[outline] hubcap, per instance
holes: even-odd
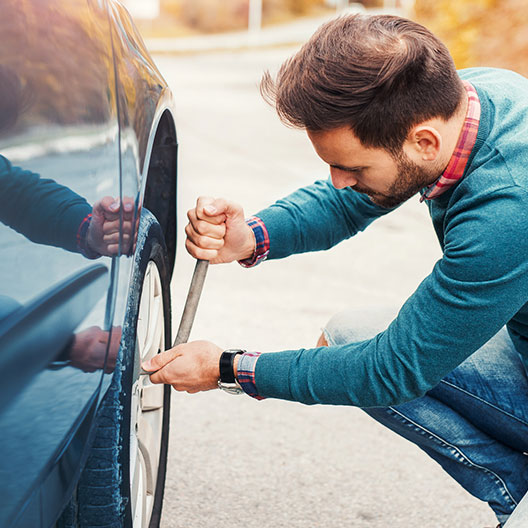
[[[136,376],[132,387],[130,441],[130,471],[132,519],[134,528],[147,528],[151,517],[158,472],[162,432],[164,393],[164,386],[152,384],[148,376],[137,376],[138,368],[135,369]],[[137,323],[136,357],[136,366],[165,349],[164,333],[165,327],[161,279],[156,264],[151,260],[147,267],[142,290]]]

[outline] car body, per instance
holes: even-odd
[[[7,381],[0,390],[0,527],[90,526],[96,523],[87,512],[93,511],[110,526],[157,526],[160,515],[168,425],[168,391],[139,376],[138,368],[144,349],[151,355],[168,345],[171,337],[169,284],[176,253],[176,169],[177,147],[172,94],[147,52],[125,8],[114,0],[0,0],[2,45],[0,51],[0,233],[2,278],[0,294],[0,366]],[[114,225],[117,247],[102,253],[94,252],[83,238],[94,231],[95,205],[105,198],[119,207]],[[111,500],[96,494],[102,486]],[[84,209],[90,214],[79,220]]]

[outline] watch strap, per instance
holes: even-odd
[[[220,377],[220,381],[223,383],[235,383],[236,379],[233,370],[234,357],[239,354],[242,354],[246,351],[242,350],[238,350],[230,349],[223,352],[220,357],[219,363]]]

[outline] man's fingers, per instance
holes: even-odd
[[[209,225],[221,225],[225,223],[226,217],[224,214],[214,216],[207,216],[201,213],[199,218],[198,211],[198,206],[194,208],[187,211],[187,216],[190,222],[194,225],[202,222]]]
[[[181,351],[178,350],[178,347],[174,347],[155,355],[151,359],[147,361],[142,363],[141,367],[146,371],[157,371],[172,361],[177,357],[181,355]],[[163,381],[157,381],[156,382],[152,374],[151,379],[154,383],[159,383]]]
[[[135,202],[131,197],[126,197],[121,201],[117,198],[110,196],[105,196],[94,205],[94,212],[103,213],[106,220],[114,220],[119,219],[120,210],[122,209],[123,217],[127,220],[131,220],[134,214]]]
[[[187,236],[192,242],[195,245],[203,249],[214,249],[218,250],[222,248],[224,244],[223,238],[220,239],[204,235],[198,234],[189,223],[185,229]]]
[[[227,201],[222,199],[217,199],[210,197],[199,197],[195,208],[197,220],[203,220],[210,223],[219,224],[225,222],[227,216],[231,211]]]
[[[181,354],[179,354],[173,358],[170,363],[166,364],[166,365],[156,372],[150,375],[150,381],[155,384],[172,384],[177,390],[181,390],[179,387],[179,382],[176,382],[178,367],[181,361]]]
[[[218,250],[212,249],[203,249],[197,246],[190,240],[186,238],[185,246],[190,255],[197,259],[202,260],[213,261],[218,255]]]
[[[111,244],[107,245],[105,255],[108,256],[116,256],[118,253],[119,249],[119,245],[117,243],[115,244]]]
[[[198,218],[202,220],[208,220],[211,218],[217,218],[223,215],[227,218],[236,216],[243,215],[243,209],[239,204],[222,198],[217,198],[213,200],[209,198],[204,199],[203,206],[200,198],[199,197],[196,209]]]
[[[103,233],[106,234],[112,233],[114,232],[118,232],[120,227],[120,222],[118,217],[117,219],[111,220],[105,220],[103,227]]]
[[[196,217],[196,213],[194,209],[188,212],[189,223],[197,234],[202,235],[209,236],[213,238],[221,239],[225,237],[226,229],[225,222],[218,224],[214,224],[207,221],[200,220]]]
[[[114,243],[118,243],[119,241],[120,236],[119,232],[116,232],[111,234],[103,236],[103,241],[105,244]],[[126,243],[130,240],[131,236],[129,233],[123,233],[122,235],[122,239],[124,243]]]
[[[124,197],[122,203],[123,207],[123,211],[126,218],[131,218],[133,214],[135,206],[135,201],[133,198],[129,197]]]
[[[103,212],[116,213],[119,209],[119,200],[111,196],[105,196],[98,201],[94,205],[94,212],[99,213]]]
[[[104,215],[105,219],[115,219],[119,218],[119,214],[120,204],[119,198],[115,198],[111,196],[105,196],[94,205],[94,212]]]

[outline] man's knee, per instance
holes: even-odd
[[[325,327],[323,333],[319,339],[318,343],[323,343],[317,346],[341,345],[372,338],[381,331],[385,330],[397,313],[396,307],[378,307],[369,309],[352,309],[338,313],[331,318]]]

